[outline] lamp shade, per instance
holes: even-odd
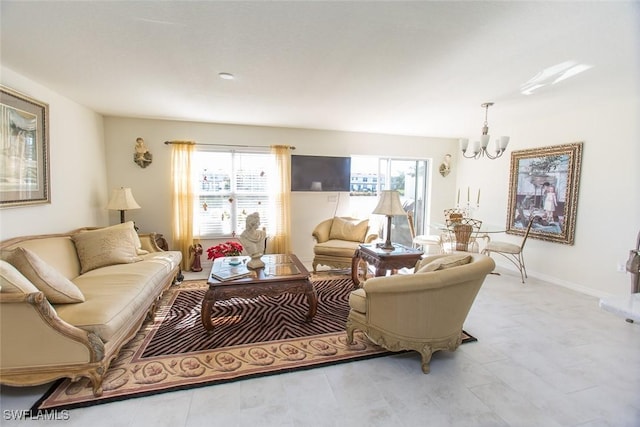
[[[397,216],[406,215],[406,213],[402,206],[398,192],[394,190],[383,190],[380,194],[378,204],[372,213],[375,214],[391,216]]]
[[[139,209],[141,208],[135,200],[133,196],[130,188],[126,188],[122,187],[122,188],[112,190],[111,196],[106,209],[113,210],[126,210]]]

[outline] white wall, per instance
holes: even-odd
[[[51,184],[51,203],[24,207],[6,208],[0,210],[0,239],[4,240],[11,237],[34,234],[65,232],[85,226],[106,225],[107,212],[104,208],[107,201],[106,169],[104,153],[103,128],[102,116],[4,67],[0,69],[2,84],[49,105],[50,176]]]
[[[294,154],[345,156],[355,155],[396,156],[403,158],[433,159],[436,166],[433,178],[431,212],[440,212],[453,203],[455,184],[455,173],[443,178],[437,172],[437,165],[447,152],[454,156],[454,169],[457,143],[449,139],[398,136],[345,132],[268,127],[227,125],[112,117],[106,117],[105,122],[105,138],[107,146],[108,188],[131,187],[135,197],[143,209],[126,212],[127,218],[135,221],[142,231],[163,233],[167,239],[171,241],[170,182],[170,146],[165,145],[164,140],[185,139],[206,143],[269,146],[273,144],[283,144],[295,146]],[[292,193],[292,242],[293,250],[303,262],[310,263],[313,257],[311,231],[320,221],[336,214],[349,214],[348,193]],[[136,137],[143,137],[153,156],[153,163],[144,170],[135,164],[132,157]],[[116,223],[118,218],[115,212],[110,219]]]
[[[490,130],[495,135],[506,134],[512,137],[507,154],[511,151],[578,142],[584,142],[575,232],[575,245],[565,245],[531,238],[526,244],[525,255],[529,274],[598,296],[609,294],[628,295],[630,291],[630,274],[617,271],[619,265],[624,265],[630,249],[635,249],[640,226],[640,60],[639,38],[640,16],[637,12],[637,4],[630,3],[619,7],[629,7],[629,13],[617,18],[615,29],[605,34],[593,34],[609,44],[610,62],[591,62],[588,49],[581,53],[581,57],[563,56],[569,53],[557,52],[551,56],[555,64],[568,60],[581,61],[594,66],[585,73],[537,90],[533,95],[507,94],[497,100],[489,115]],[[502,224],[506,222],[510,159],[508,155],[498,160],[465,160],[461,162],[457,179],[461,187],[482,187],[482,194],[492,194],[490,201],[481,206],[478,216],[488,222]],[[586,85],[582,79],[593,73],[607,77],[608,85]],[[516,242],[520,240],[518,236],[505,235],[502,239]]]
[[[616,271],[618,264],[626,262],[630,248],[635,248],[637,235],[640,229],[640,111],[639,88],[628,87],[628,94],[602,93],[599,88],[592,92],[560,97],[549,94],[501,107],[500,121],[511,136],[511,143],[506,155],[496,160],[462,160],[457,179],[462,187],[482,188],[483,200],[476,216],[490,223],[506,224],[507,201],[511,151],[583,141],[582,170],[578,197],[575,242],[572,246],[532,239],[526,242],[525,255],[528,273],[597,296],[609,294],[628,294],[630,290],[630,275]],[[500,239],[515,242],[520,240],[519,236],[503,235]],[[491,127],[499,133],[500,126],[495,124]]]

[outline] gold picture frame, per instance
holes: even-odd
[[[0,84],[0,208],[50,203],[49,136],[49,109],[48,105]]]
[[[506,233],[521,235],[525,232],[529,219],[534,218],[529,237],[564,244],[573,245],[574,239],[583,142],[524,150],[512,151],[511,158],[507,226]]]

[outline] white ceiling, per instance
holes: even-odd
[[[378,2],[151,2],[147,1],[73,2],[18,2],[1,0],[1,64],[104,115],[343,130],[458,138],[471,126],[479,132],[485,115],[479,104],[488,100],[497,103],[489,112],[489,122],[499,118],[500,110],[539,97],[567,96],[600,87],[609,92],[624,91],[637,82],[640,17],[638,2]],[[567,61],[591,65],[589,70],[527,96],[520,93],[522,85],[545,69]],[[228,82],[217,77],[218,72],[232,72],[237,78]]]

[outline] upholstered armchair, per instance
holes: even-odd
[[[315,240],[314,251],[314,257],[312,265],[314,273],[319,265],[324,265],[341,269],[350,268],[352,259],[355,252],[361,243],[369,243],[378,238],[377,234],[367,234],[369,229],[369,222],[367,219],[363,220],[347,217],[336,217],[322,221],[315,228],[311,234]]]
[[[450,255],[436,255],[424,258],[416,264],[415,273],[411,274],[376,277],[368,279],[360,288],[350,293],[349,300],[350,310],[346,324],[347,340],[349,344],[353,343],[354,330],[362,330],[370,340],[391,351],[414,350],[421,354],[423,373],[429,373],[432,354],[440,350],[455,351],[461,343],[461,336],[463,324],[485,278],[495,268],[495,263],[490,257],[475,253]]]

